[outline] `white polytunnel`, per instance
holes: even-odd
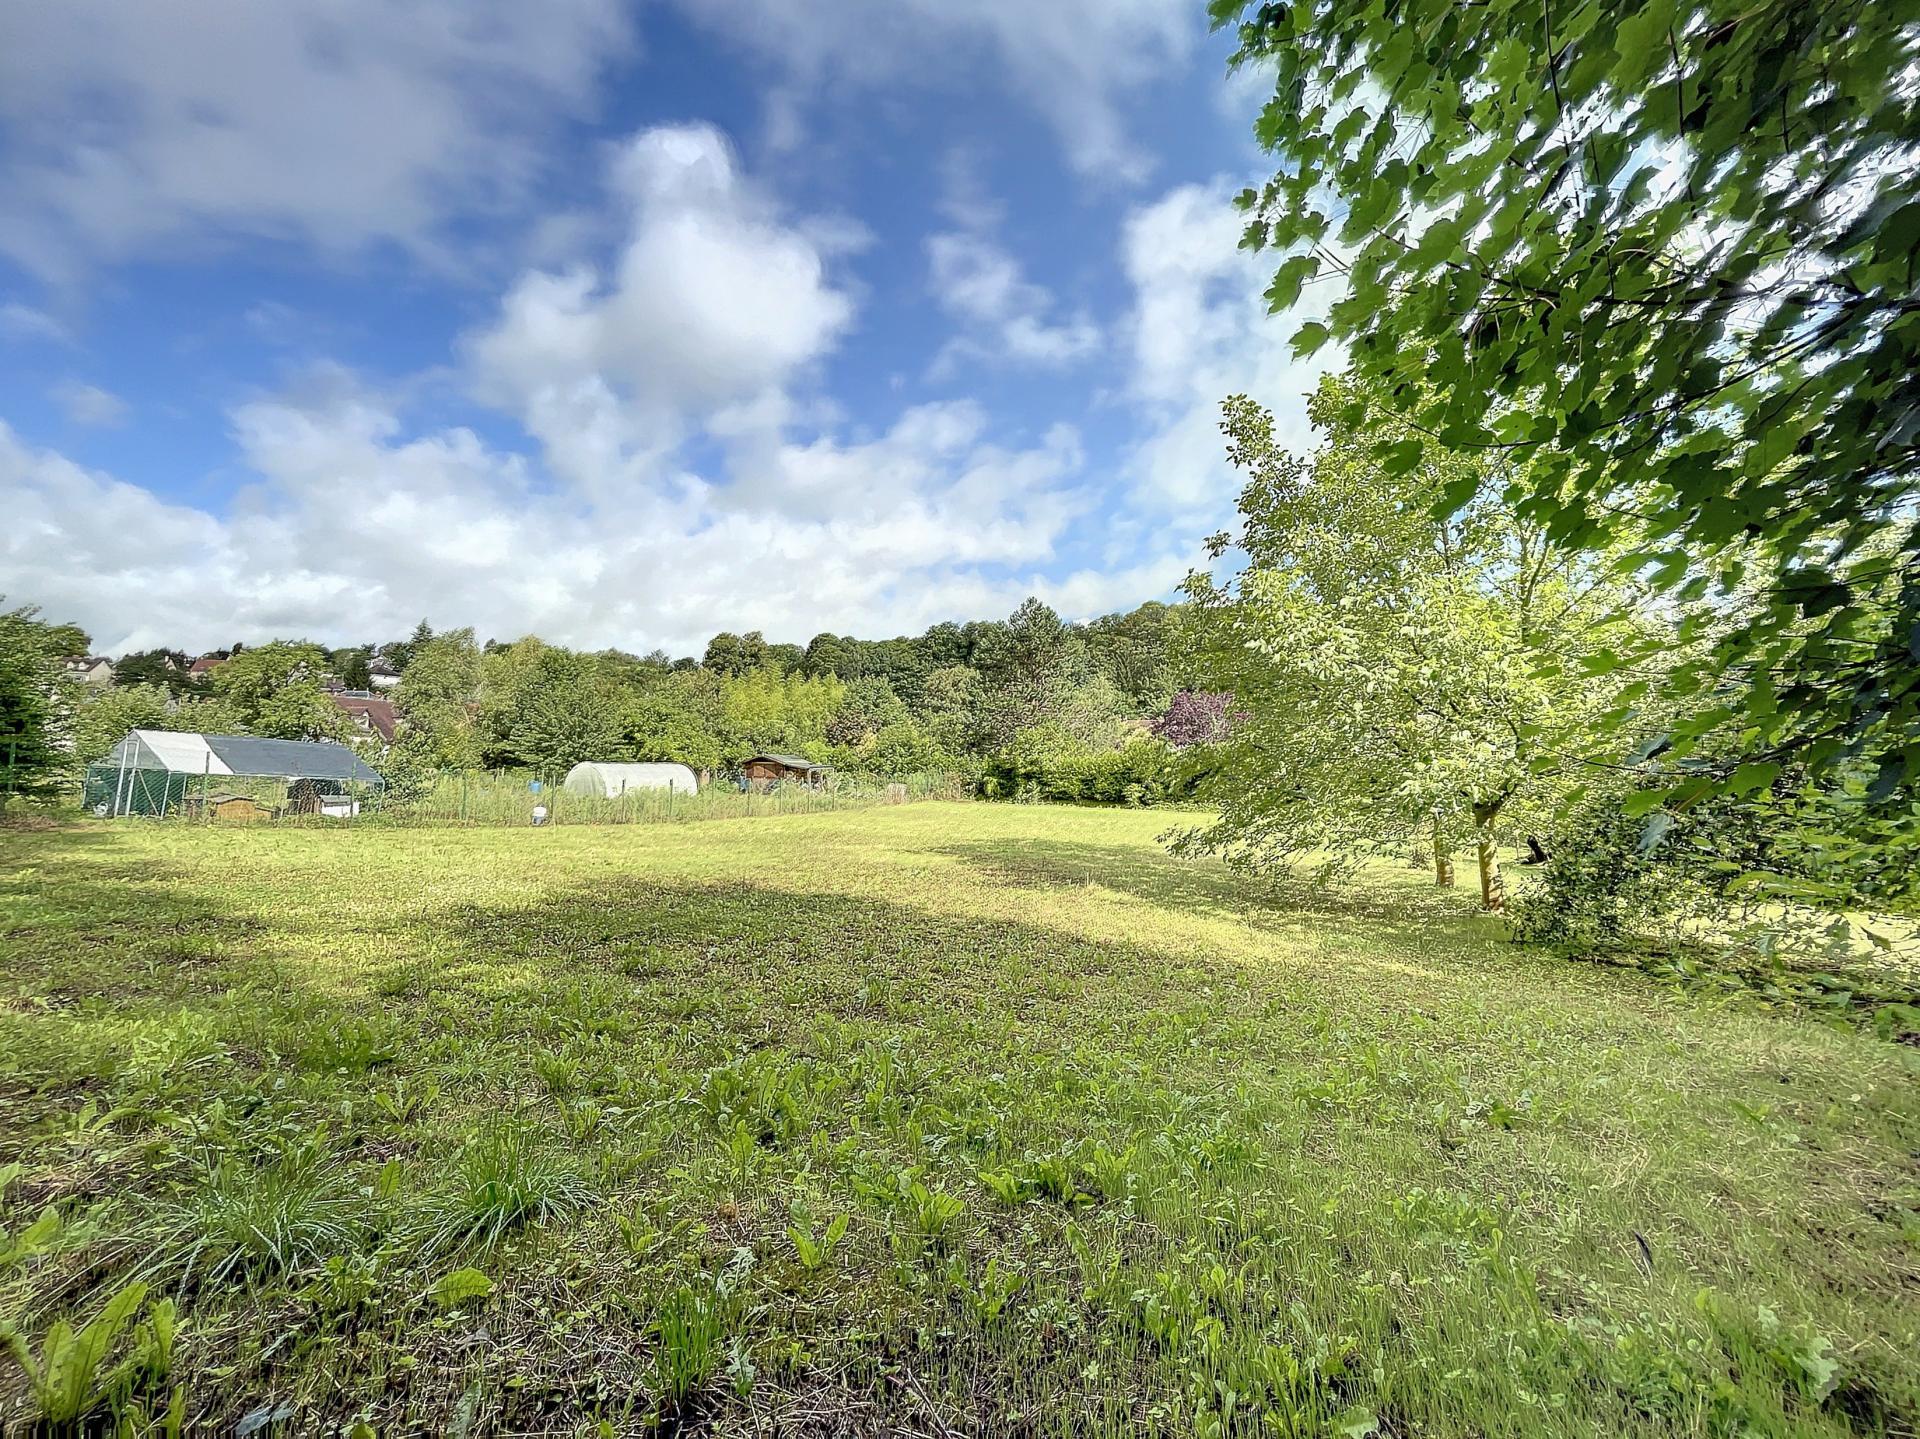
[[[569,794],[614,799],[631,792],[662,790],[680,794],[697,794],[698,782],[693,771],[685,765],[674,763],[618,763],[584,762],[571,767],[562,785]]]

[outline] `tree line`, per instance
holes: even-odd
[[[716,634],[699,658],[570,648],[535,637],[481,643],[471,627],[437,632],[424,620],[404,641],[332,649],[300,639],[231,646],[210,673],[195,678],[183,652],[154,649],[123,657],[104,691],[62,682],[59,657],[86,650],[86,635],[17,609],[6,617],[22,653],[36,656],[22,683],[45,697],[34,754],[15,756],[14,783],[50,782],[103,757],[130,728],[154,728],[306,739],[362,739],[331,692],[365,685],[375,664],[399,676],[390,693],[401,723],[392,745],[367,747],[399,800],[443,770],[518,768],[553,778],[580,761],[674,761],[717,776],[757,752],[795,753],[845,772],[879,779],[940,772],[986,795],[1151,803],[1176,786],[1173,744],[1154,732],[1180,695],[1177,607],[1155,602],[1083,623],[1069,623],[1035,598],[1004,620],[937,624],[920,635],[874,640],[822,632],[805,645],[769,643],[760,632]]]

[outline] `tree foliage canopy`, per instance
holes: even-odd
[[[1702,605],[1688,624],[1715,641],[1669,683],[1694,702],[1680,744],[1737,717],[1745,757],[1875,763],[1871,793],[1887,802],[1920,775],[1920,531],[1914,510],[1920,443],[1920,36],[1912,3],[1821,5],[1799,0],[1376,0],[1212,1],[1215,24],[1239,26],[1236,63],[1271,68],[1276,85],[1256,132],[1282,163],[1271,182],[1242,196],[1248,245],[1289,251],[1267,296],[1276,312],[1293,306],[1310,280],[1337,279],[1326,318],[1300,327],[1299,351],[1340,340],[1358,373],[1384,385],[1409,423],[1375,435],[1378,459],[1394,472],[1412,472],[1432,446],[1499,455],[1516,510],[1562,547],[1604,548],[1630,537],[1644,569],[1685,602],[1744,586],[1750,600],[1737,623]]]
[[[1193,661],[1205,685],[1233,696],[1235,719],[1216,743],[1219,764],[1201,791],[1220,805],[1220,818],[1187,842],[1256,864],[1327,850],[1354,852],[1419,836],[1446,847],[1467,839],[1481,845],[1537,818],[1554,797],[1585,776],[1576,752],[1598,716],[1615,701],[1618,683],[1595,679],[1578,661],[1601,644],[1630,598],[1601,556],[1555,549],[1484,480],[1489,460],[1429,449],[1410,471],[1386,470],[1373,453],[1372,397],[1351,383],[1329,380],[1308,407],[1329,440],[1309,463],[1277,448],[1268,412],[1242,397],[1223,406],[1230,456],[1248,478],[1242,497],[1244,567],[1225,581],[1197,573],[1188,583]],[[1436,502],[1448,492],[1469,497],[1446,512]]]

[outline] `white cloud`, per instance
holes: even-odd
[[[516,412],[553,453],[558,470],[574,482],[599,486],[632,481],[634,463],[658,463],[697,423],[752,400],[781,409],[779,397],[795,375],[827,352],[852,321],[853,301],[829,280],[828,257],[857,241],[842,224],[787,224],[767,196],[743,176],[724,137],[708,126],[685,126],[644,131],[618,153],[610,183],[629,224],[619,254],[606,270],[581,259],[560,270],[532,270],[511,286],[495,323],[467,343],[482,398]]]
[[[773,91],[783,111],[776,128],[790,135],[798,125],[789,113],[802,95],[817,100],[844,87],[926,86],[933,77],[949,76],[971,98],[980,75],[998,77],[1052,126],[1073,169],[1089,178],[1130,184],[1144,179],[1151,166],[1120,117],[1124,102],[1141,84],[1182,68],[1202,30],[1200,10],[1186,0],[867,0],[836,0],[831,5],[802,0],[680,0],[682,7],[718,33],[755,53],[781,73],[784,82]]]
[[[69,380],[56,385],[50,393],[52,397],[62,408],[70,421],[77,425],[102,428],[116,427],[126,422],[129,412],[128,404],[117,395],[95,385]]]
[[[58,4],[9,6],[0,22],[0,124],[8,133],[0,175],[9,202],[0,213],[0,250],[45,276],[68,279],[90,258],[114,259],[211,235],[288,238],[346,251],[378,240],[431,248],[448,218],[512,201],[541,169],[537,143],[559,119],[586,111],[604,61],[626,49],[630,30],[619,0],[562,0],[530,7],[513,0],[282,0],[270,5],[238,0],[63,0]]]
[[[1183,185],[1131,213],[1123,229],[1122,264],[1136,295],[1128,326],[1132,358],[1131,393],[1149,429],[1133,450],[1127,466],[1139,510],[1191,512],[1209,528],[1227,517],[1242,480],[1227,466],[1217,424],[1219,403],[1231,394],[1244,392],[1273,410],[1280,443],[1305,450],[1313,444],[1303,399],[1338,359],[1331,347],[1305,362],[1291,356],[1291,335],[1310,314],[1305,306],[1286,316],[1270,316],[1263,295],[1277,258],[1238,249],[1242,221],[1230,203],[1237,187],[1223,178],[1206,185]]]
[[[11,518],[0,538],[5,593],[86,625],[109,653],[164,643],[191,648],[298,633],[340,643],[385,635],[419,615],[505,637],[533,631],[560,642],[695,651],[717,628],[753,629],[800,640],[817,631],[915,630],[940,619],[1008,612],[1039,580],[1012,571],[1049,566],[1060,538],[1093,497],[1074,486],[1083,460],[1076,434],[1062,425],[1025,448],[992,443],[980,411],[965,402],[915,407],[872,441],[771,439],[759,428],[717,481],[682,472],[672,483],[593,495],[544,483],[539,467],[460,428],[410,435],[393,405],[335,375],[305,398],[258,399],[233,413],[233,436],[253,483],[223,518],[174,503],[26,444],[0,423],[0,506]]]
[[[1222,479],[1213,408],[1230,390],[1306,389],[1310,377],[1284,360],[1287,326],[1263,315],[1261,263],[1238,252],[1223,185],[1177,189],[1130,218],[1122,260],[1139,297],[1123,331],[1132,357],[1130,395],[1147,435],[1127,457],[1124,492],[1095,483],[1074,426],[1009,439],[968,399],[910,406],[876,429],[851,424],[815,395],[818,366],[855,326],[854,293],[834,265],[863,236],[830,218],[785,215],[709,128],[646,131],[618,152],[610,179],[613,224],[585,224],[549,266],[521,275],[461,353],[476,393],[520,422],[534,443],[525,455],[463,427],[413,428],[399,399],[334,368],[230,412],[243,489],[221,515],[174,503],[26,444],[0,424],[0,589],[87,625],[110,652],[165,643],[191,648],[298,633],[340,643],[389,635],[421,615],[505,637],[533,631],[563,643],[693,651],[722,627],[802,639],[815,632],[913,632],[937,620],[1007,613],[1029,592],[1076,616],[1132,603],[1175,584],[1232,483]],[[1022,316],[1048,330],[1051,300],[979,233],[955,233],[948,296],[978,342],[1017,348]],[[1063,569],[1089,532],[1110,536],[1110,562]]]
[[[0,336],[12,340],[28,340],[49,341],[63,345],[72,345],[73,339],[68,329],[52,316],[34,307],[15,301],[0,304]]]
[[[968,327],[968,332],[947,347],[935,364],[936,371],[948,371],[959,356],[1000,357],[1019,363],[1057,367],[1088,355],[1100,344],[1100,330],[1083,316],[1058,322],[1049,319],[1055,299],[1044,287],[1026,281],[1017,261],[995,242],[979,234],[953,232],[934,235],[927,241],[933,290],[942,307]]]

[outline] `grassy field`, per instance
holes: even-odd
[[[1529,953],[1411,870],[1381,868],[1347,891],[1255,894],[1215,866],[1171,861],[1153,843],[1166,814],[926,803],[889,809],[679,825],[533,830],[256,830],[107,824],[0,833],[0,1301],[24,1365],[0,1359],[0,1416],[23,1424],[36,1404],[129,1416],[134,1432],[304,1435],[734,1433],[1439,1435],[1905,1433],[1920,1423],[1920,1138],[1914,1049],[1744,999],[1706,1002],[1632,973]]]

